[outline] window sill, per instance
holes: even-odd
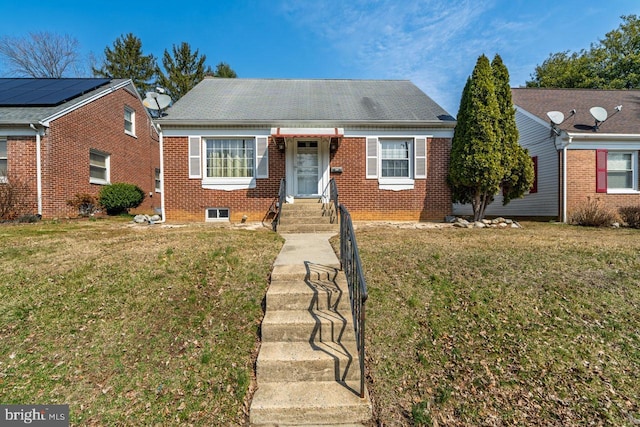
[[[209,180],[202,180],[202,188],[205,189],[217,190],[230,191],[247,189],[251,189],[256,187],[256,182],[255,178],[227,178],[229,179]]]
[[[125,134],[137,139],[137,135],[131,132],[129,132],[125,130],[124,132]]]
[[[111,184],[109,182],[104,180],[90,179],[90,184],[103,185],[107,185]]]
[[[607,194],[624,194],[635,195],[640,194],[640,191],[636,190],[628,189],[607,189]]]
[[[384,190],[398,191],[409,190],[414,190],[414,180],[406,178],[378,178],[379,185],[379,189]]]

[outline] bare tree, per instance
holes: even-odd
[[[0,56],[4,57],[9,67],[9,73],[21,77],[46,78],[60,78],[72,72],[77,74],[79,59],[79,41],[70,35],[61,35],[49,32],[33,32],[24,37],[13,37],[5,36],[0,38]]]

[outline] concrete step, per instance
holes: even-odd
[[[316,203],[286,203],[282,205],[282,211],[294,211],[298,210],[302,211],[304,210],[321,212],[326,205],[317,201]]]
[[[262,342],[305,342],[313,344],[336,342],[356,341],[350,312],[342,314],[327,310],[309,311],[278,310],[274,311],[267,310],[262,323]]]
[[[277,229],[278,233],[328,233],[330,232],[335,233],[339,232],[339,224],[288,224],[281,222]]]
[[[331,224],[332,218],[328,216],[308,215],[300,216],[296,216],[290,215],[288,216],[282,216],[280,220],[280,225],[303,224]]]
[[[321,265],[310,262],[306,265],[302,263],[294,265],[282,264],[275,264],[271,273],[271,280],[272,284],[281,281],[303,281],[307,280],[314,281],[327,281],[336,282],[341,289],[345,289],[346,283],[346,278],[344,274],[340,269],[340,264],[338,260],[334,258],[333,263],[325,263]]]
[[[363,425],[372,418],[372,409],[368,398],[361,399],[354,390],[359,390],[359,384],[342,384],[333,381],[329,382],[318,382],[260,383],[252,401],[250,413],[250,423],[255,426],[320,425],[333,425],[337,426],[356,425]]]
[[[307,342],[266,342],[262,343],[256,365],[257,375],[261,382],[294,382],[307,381],[311,382],[322,381],[348,381],[359,382],[360,376],[360,369],[356,343],[352,341],[346,341],[342,343],[325,343],[311,344]]]
[[[344,279],[341,284],[337,281],[319,280],[309,280],[284,281],[280,280],[273,281],[269,287],[269,291],[266,296],[266,310],[327,310],[331,308],[336,309],[344,313],[350,313],[350,306],[348,288]]]

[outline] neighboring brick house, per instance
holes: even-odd
[[[76,195],[85,193],[96,196],[104,184],[119,182],[134,183],[146,192],[146,196],[142,206],[136,211],[152,213],[161,206],[159,135],[132,82],[127,79],[0,79],[0,183],[22,183],[28,185],[28,194],[21,212],[39,214],[46,218],[78,216],[77,210],[66,203]]]
[[[493,203],[487,207],[486,215],[520,217],[551,218],[566,222],[570,220],[572,213],[589,199],[598,200],[612,208],[640,205],[640,178],[638,173],[640,145],[640,91],[632,90],[553,89],[528,88],[513,88],[512,92],[513,102],[516,108],[516,121],[520,136],[519,143],[527,149],[534,162],[536,177],[532,190],[523,198],[514,200],[502,207],[502,197],[498,195]],[[600,107],[600,112],[607,111],[607,118],[604,122],[596,124],[596,120],[590,111],[594,107]],[[470,206],[454,205],[454,213],[465,214],[472,212]]]
[[[164,180],[164,212],[168,221],[242,220],[261,221],[278,196],[281,180],[286,179],[286,195],[294,197],[329,197],[329,181],[335,177],[341,201],[350,211],[354,220],[442,220],[451,212],[451,196],[446,180],[451,142],[455,120],[410,81],[334,80],[233,79],[206,78],[170,108],[157,122],[161,128]]]

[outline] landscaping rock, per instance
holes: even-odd
[[[457,218],[456,220],[456,224],[460,224],[465,228],[469,226],[470,224],[466,219],[462,218]]]
[[[502,229],[509,228],[522,228],[519,223],[511,219],[507,219],[500,217],[491,220],[487,219],[484,219],[480,221],[470,222],[463,218],[459,217],[455,218],[451,221],[451,217],[447,216],[445,221],[452,223],[453,226],[459,228],[498,228]]]
[[[150,221],[150,217],[148,215],[144,215],[140,214],[134,217],[133,221],[138,224],[147,223],[151,222]]]

